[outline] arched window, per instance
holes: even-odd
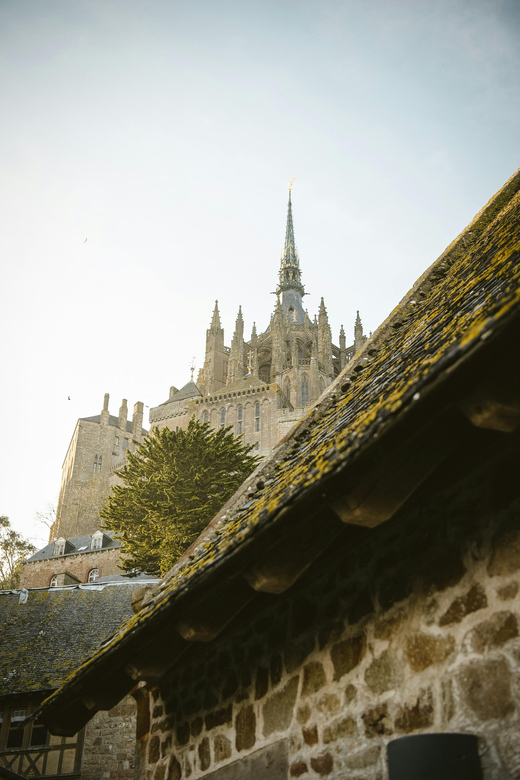
[[[58,583],[58,579],[57,575],[53,575],[50,580],[50,587],[56,587]]]
[[[255,424],[254,422],[255,427],[255,431],[259,431],[260,429],[260,403],[257,402],[255,405]]]
[[[309,393],[308,380],[306,375],[303,375],[301,385],[301,404],[303,408],[308,404],[309,400]]]
[[[100,456],[98,457],[97,472],[99,473],[101,472],[102,460],[102,456]]]
[[[98,458],[96,455],[94,458],[93,471],[93,473],[97,473],[98,467]]]
[[[93,583],[97,581],[99,577],[99,570],[96,568],[94,568],[89,571],[88,576],[88,581],[89,583]]]
[[[239,406],[237,410],[237,435],[241,435],[243,432],[243,407]]]
[[[102,548],[103,537],[103,533],[101,531],[97,531],[92,535],[91,542],[91,549],[93,550]]]
[[[225,418],[226,412],[225,414],[225,409],[222,409],[220,412],[220,426],[221,428],[225,427]]]
[[[205,411],[203,417],[203,421],[204,423],[208,423],[209,421],[209,415],[208,411]]]

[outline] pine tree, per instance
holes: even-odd
[[[245,445],[231,434],[229,428],[215,431],[207,423],[201,424],[192,419],[189,423],[186,431],[155,428],[136,449],[135,453],[128,453],[127,464],[117,473],[124,485],[114,487],[107,504],[101,512],[105,528],[114,532],[121,541],[124,554],[122,566],[127,572],[135,569],[156,575],[165,573],[189,546],[255,467],[258,459],[250,454],[252,447]]]

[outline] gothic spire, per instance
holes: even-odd
[[[218,305],[218,301],[215,301],[215,306],[214,308],[210,330],[214,332],[221,330],[221,325],[219,312]]]
[[[289,190],[286,230],[284,247],[281,258],[279,277],[278,293],[290,290],[294,290],[298,292],[301,297],[305,294],[303,286],[301,282],[301,273],[298,252],[295,243],[292,210],[291,191],[292,181]]]

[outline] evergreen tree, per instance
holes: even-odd
[[[18,588],[20,580],[21,570],[23,561],[30,555],[36,551],[36,548],[11,527],[9,518],[5,516],[0,516],[0,590],[5,590]]]
[[[124,485],[115,486],[109,499],[101,514],[105,528],[114,532],[121,541],[125,556],[121,565],[127,572],[135,569],[156,575],[165,573],[189,546],[255,467],[258,459],[250,454],[251,448],[232,436],[229,428],[215,431],[207,423],[201,424],[191,418],[186,431],[155,428],[136,449],[135,453],[128,453],[127,464],[117,473]]]

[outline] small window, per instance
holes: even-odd
[[[96,533],[92,535],[91,544],[91,548],[92,550],[101,549],[102,547],[103,536],[102,532],[96,532]]]
[[[119,437],[117,436],[115,436],[115,446],[117,447],[119,444]]]
[[[237,434],[240,435],[243,433],[243,410],[242,406],[239,406],[237,410]]]
[[[91,569],[88,575],[88,581],[89,583],[93,583],[97,581],[99,577],[99,570],[96,568],[92,568],[94,569]]]
[[[206,411],[203,416],[203,421],[204,423],[208,423],[209,421],[209,413]]]
[[[225,427],[225,409],[222,409],[220,413],[220,426],[221,428]]]
[[[128,448],[129,440],[125,438],[122,443],[123,449],[127,450],[126,449]]]
[[[98,458],[96,455],[94,459],[93,469],[93,473],[97,473],[98,467]]]
[[[10,726],[7,739],[7,748],[18,748],[22,746],[23,741],[24,729],[22,725],[26,715],[26,709],[19,709],[11,712]]]
[[[255,431],[259,431],[260,429],[260,404],[257,402],[255,405]]]
[[[301,393],[301,404],[303,408],[308,404],[309,400],[309,391],[308,380],[306,375],[302,376]]]
[[[59,556],[64,555],[65,551],[66,540],[63,538],[56,540],[54,547],[54,554],[55,556]]]
[[[99,456],[98,461],[97,470],[99,474],[101,472],[102,458],[103,457]]]
[[[50,580],[50,582],[49,586],[52,587],[56,587],[58,583],[58,579],[57,575],[53,575]]]

